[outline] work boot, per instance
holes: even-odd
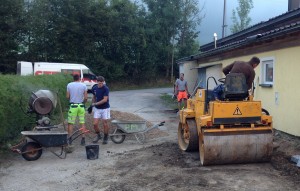
[[[65,148],[65,152],[68,153],[72,153],[74,150],[74,145],[67,145]]]
[[[105,133],[104,138],[102,144],[107,144],[108,142],[108,135],[106,134]]]
[[[91,142],[95,143],[99,143],[97,142],[102,139],[102,137],[100,133],[97,133],[97,134],[93,141]]]
[[[85,146],[85,139],[84,136],[81,140],[81,146]]]

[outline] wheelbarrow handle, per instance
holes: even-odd
[[[163,126],[165,122],[166,121],[164,121],[160,122],[161,123],[157,126]]]
[[[70,144],[76,139],[83,134],[86,134],[90,132],[91,131],[85,128],[81,128],[77,130],[68,138],[68,143]],[[73,137],[74,136],[76,137]]]
[[[146,129],[144,132],[147,132],[151,130],[159,127],[159,126],[163,126],[165,122],[166,121],[163,121],[158,124],[156,124],[151,127]]]
[[[20,149],[11,149],[11,151],[16,153],[21,154],[22,153]]]

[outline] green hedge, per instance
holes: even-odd
[[[0,75],[0,143],[0,147],[5,145],[10,142],[16,141],[20,136],[20,132],[26,130],[30,130],[34,127],[36,120],[36,114],[31,114],[27,113],[29,106],[29,99],[33,92],[35,92],[41,89],[50,90],[58,94],[58,103],[56,107],[51,116],[51,123],[54,124],[62,120],[60,107],[64,113],[68,105],[68,101],[66,98],[66,86],[73,78],[69,75],[58,74],[56,75],[26,76],[8,75]]]

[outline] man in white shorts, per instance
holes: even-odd
[[[102,120],[104,132],[103,144],[107,144],[108,140],[108,136],[109,130],[108,121],[110,118],[110,114],[109,93],[109,88],[105,85],[105,81],[104,77],[100,76],[97,77],[98,86],[97,86],[92,89],[93,97],[92,102],[92,106],[94,106],[94,115],[93,124],[95,132],[97,135],[93,141],[93,143],[97,143],[100,139],[102,139],[100,132],[99,125],[100,120]]]

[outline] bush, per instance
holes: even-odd
[[[68,101],[65,96],[66,94],[66,86],[73,78],[69,75],[58,74],[56,75],[26,76],[6,75],[0,75],[0,90],[1,88],[0,95],[0,145],[16,140],[20,136],[20,132],[26,130],[31,130],[36,123],[36,114],[31,114],[27,113],[29,106],[29,99],[32,94],[33,93],[41,89],[46,89],[51,91],[57,94],[58,98],[58,103],[56,107],[51,116],[51,121],[57,122],[61,119],[61,115],[60,108],[62,108],[62,112],[64,112],[68,105]]]

